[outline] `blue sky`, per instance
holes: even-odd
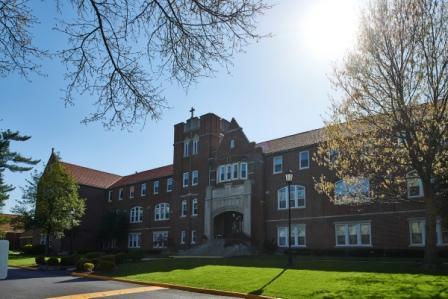
[[[14,75],[0,79],[0,129],[13,129],[33,137],[27,142],[13,145],[13,149],[43,161],[37,168],[42,169],[53,147],[61,154],[63,160],[80,165],[123,175],[172,163],[173,125],[186,119],[189,115],[188,111],[193,105],[198,115],[212,112],[229,120],[234,116],[250,140],[258,142],[321,127],[329,105],[329,95],[333,94],[328,78],[333,63],[340,59],[346,48],[352,44],[353,31],[356,26],[352,19],[359,4],[354,0],[282,0],[276,2],[274,7],[259,19],[259,33],[273,33],[272,38],[262,40],[247,47],[245,52],[237,55],[229,73],[221,68],[214,78],[204,78],[186,91],[176,84],[166,83],[164,93],[171,108],[164,111],[161,120],[147,123],[143,129],[137,127],[131,132],[118,130],[108,131],[99,123],[84,125],[80,123],[84,115],[93,111],[94,96],[78,96],[74,106],[65,107],[62,100],[65,68],[58,60],[44,61],[45,77],[33,76],[27,81]],[[50,29],[56,25],[55,17],[56,11],[53,1],[31,1],[34,10],[41,22],[34,30],[37,44],[53,50],[65,48],[65,37]],[[20,186],[24,185],[29,173],[6,173],[6,182],[17,187],[10,195],[10,199],[2,210],[7,213],[21,195]]]

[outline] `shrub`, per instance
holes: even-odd
[[[117,253],[115,256],[115,260],[116,264],[121,264],[125,262],[125,261],[128,257],[126,253]]]
[[[139,250],[133,250],[129,252],[129,255],[128,253],[130,259],[134,262],[140,261],[143,257],[144,255],[143,251]]]
[[[101,257],[100,260],[100,264],[103,261],[109,261],[114,263],[115,265],[116,261],[116,256],[114,255],[105,255]]]
[[[95,266],[93,263],[91,263],[87,262],[83,264],[83,270],[87,272],[92,272],[94,270]]]
[[[63,266],[67,266],[76,265],[79,259],[80,259],[78,255],[75,254],[75,255],[61,257],[60,264]]]
[[[50,257],[46,262],[48,266],[58,266],[59,264],[59,259],[55,257]]]
[[[85,254],[84,257],[88,259],[98,258],[104,255],[104,252],[89,252]]]
[[[37,265],[41,265],[46,264],[45,257],[43,256],[36,256],[35,258],[35,262]]]
[[[43,254],[45,250],[45,246],[43,245],[38,245],[26,244],[22,249],[23,254],[28,255],[39,255]]]
[[[107,271],[112,271],[115,266],[115,263],[113,261],[105,259],[102,259],[99,264],[99,269],[102,271],[109,272]]]
[[[274,253],[277,249],[277,244],[275,240],[276,239],[271,239],[273,240],[264,240],[263,243],[263,251],[266,253],[270,254]]]

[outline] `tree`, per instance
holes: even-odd
[[[166,102],[162,94],[163,82],[174,80],[186,88],[200,77],[213,75],[217,64],[228,67],[235,52],[241,51],[248,41],[261,38],[255,31],[255,19],[269,7],[260,0],[211,0],[207,1],[191,0],[174,1],[170,0],[118,0],[106,1],[88,0],[72,0],[67,2],[74,11],[75,19],[62,21],[56,28],[67,36],[69,47],[58,53],[62,61],[67,67],[66,77],[68,82],[65,98],[67,104],[74,102],[74,95],[86,93],[95,94],[98,98],[95,103],[96,111],[85,117],[83,122],[100,121],[107,127],[118,126],[124,128],[129,127],[149,116],[153,118],[159,118],[162,109],[166,107]],[[23,74],[36,68],[33,57],[39,57],[47,53],[32,46],[29,28],[35,20],[26,0],[0,1],[0,46],[0,61],[4,61],[3,70],[0,63],[0,73],[6,74],[16,70]],[[55,1],[63,12],[63,2]]]
[[[342,95],[341,99],[334,101],[324,135],[325,142],[321,144],[315,158],[319,164],[332,170],[336,178],[347,180],[347,190],[368,178],[370,186],[369,200],[385,200],[394,201],[407,199],[407,182],[422,182],[426,215],[426,237],[425,260],[431,266],[436,258],[436,228],[437,201],[446,200],[448,164],[448,64],[448,5],[446,1],[428,0],[379,0],[372,3],[363,14],[357,46],[334,71],[333,84]],[[332,195],[335,190],[334,178],[322,176],[315,181],[319,191]]]
[[[52,163],[48,164],[46,169],[41,177],[37,186],[35,219],[36,227],[41,228],[46,235],[46,255],[49,251],[50,241],[52,237],[62,237],[65,231],[69,230],[79,225],[81,218],[85,212],[85,200],[79,197],[78,191],[79,187],[73,177],[67,172],[59,161],[56,158]]]
[[[10,147],[11,145],[11,141],[17,141],[22,142],[27,140],[31,137],[27,136],[23,136],[18,132],[13,132],[9,130],[4,131],[0,131],[0,209],[4,204],[4,203],[9,197],[8,193],[15,189],[14,187],[5,183],[4,178],[4,172],[7,170],[14,172],[21,172],[28,171],[32,169],[32,165],[36,165],[40,160],[34,160],[31,158],[22,156],[21,154],[17,152],[11,151]]]
[[[100,224],[98,232],[98,236],[99,240],[103,243],[110,242],[114,239],[119,244],[126,238],[129,225],[129,219],[127,214],[113,211],[106,211],[103,215]]]
[[[12,209],[12,213],[18,215],[11,221],[14,227],[23,229],[27,230],[32,229],[35,225],[36,205],[38,185],[43,173],[34,170],[31,174],[29,179],[26,179],[27,186],[21,188],[22,190],[22,199],[17,201],[17,203]]]

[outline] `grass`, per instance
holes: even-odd
[[[15,253],[10,253],[8,259],[8,265],[11,266],[36,266],[35,261],[35,257],[33,256],[26,256]]]
[[[115,277],[138,281],[170,283],[189,286],[257,294],[285,298],[448,298],[448,269],[442,269],[435,273],[425,273],[420,263],[410,259],[373,259],[365,260],[353,258],[325,258],[300,257],[295,262],[295,267],[290,269],[282,268],[286,261],[285,257],[277,256],[267,257],[232,258],[222,259],[168,259],[126,264],[121,265],[108,275]]]

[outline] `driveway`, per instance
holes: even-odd
[[[152,286],[145,286],[129,283],[88,279],[70,276],[65,272],[59,272],[37,271],[14,268],[9,268],[7,280],[0,280],[0,298],[12,298],[16,299],[25,298],[56,298],[65,299],[106,298],[154,298],[161,299],[168,298],[172,299],[183,298],[231,298],[226,297],[195,293]]]

